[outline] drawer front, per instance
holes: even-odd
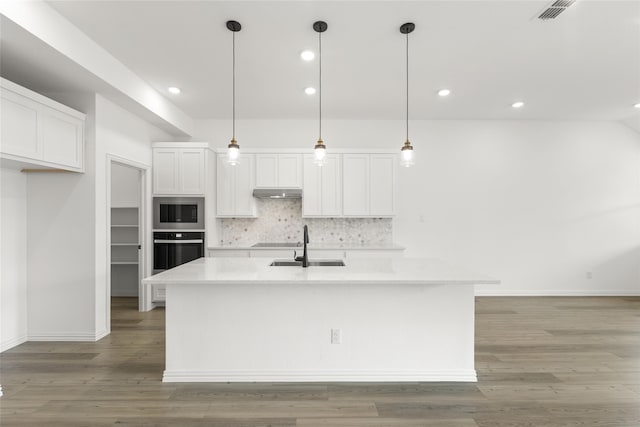
[[[166,289],[165,285],[153,285],[152,290],[152,302],[162,302],[166,301]]]

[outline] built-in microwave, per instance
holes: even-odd
[[[156,230],[171,229],[188,230],[205,230],[205,224],[204,197],[154,197],[153,202],[153,228]]]

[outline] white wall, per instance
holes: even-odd
[[[97,338],[95,323],[95,308],[93,303],[95,296],[95,214],[96,169],[95,112],[95,97],[90,94],[68,95],[75,102],[66,104],[87,114],[85,129],[85,173],[49,173],[29,174],[27,190],[27,232],[28,310],[29,340],[93,340]]]
[[[27,208],[27,176],[18,169],[3,165],[0,169],[0,311],[0,352],[26,341],[27,337],[27,268],[26,264],[27,250],[26,240],[27,224],[26,218]]]
[[[159,140],[170,140],[171,136],[113,103],[100,95],[96,95],[96,138],[98,150],[97,155],[97,174],[95,198],[96,208],[95,244],[96,252],[95,262],[96,268],[96,278],[95,282],[96,296],[96,324],[99,331],[110,331],[108,307],[110,307],[109,292],[109,284],[107,280],[107,272],[110,267],[107,261],[107,253],[109,240],[107,235],[110,225],[107,214],[109,208],[107,191],[107,171],[108,159],[120,159],[136,164],[140,167],[150,169],[145,178],[147,186],[146,203],[149,208],[146,213],[147,223],[147,228],[144,232],[143,244],[147,249],[145,276],[150,273],[152,250],[150,227],[151,227],[151,176],[152,154],[151,142]]]
[[[26,183],[25,210],[26,224],[22,233],[26,256],[26,305],[17,297],[5,295],[11,290],[2,285],[3,303],[15,308],[15,313],[7,310],[6,315],[14,319],[26,318],[28,340],[96,340],[109,332],[109,295],[106,278],[109,267],[107,253],[107,232],[109,228],[107,220],[107,163],[111,158],[129,161],[141,166],[151,168],[151,140],[170,140],[170,136],[98,95],[92,94],[54,94],[57,100],[87,114],[85,133],[85,174],[53,173],[30,174],[23,178]],[[3,270],[3,275],[20,275],[22,270]],[[5,232],[3,207],[3,237]]]
[[[406,255],[442,258],[501,279],[501,286],[478,287],[478,294],[640,294],[640,135],[622,124],[611,122],[512,121],[411,121],[410,136],[416,151],[416,166],[399,171],[398,214],[394,221],[394,241],[407,247]],[[297,120],[243,120],[236,123],[237,138],[242,148],[313,147],[317,138],[317,122]],[[329,149],[356,147],[399,148],[404,140],[404,123],[400,121],[351,121],[328,120],[323,123],[323,138]],[[230,138],[230,122],[209,120],[196,122],[196,139],[211,141],[214,148],[226,147]]]

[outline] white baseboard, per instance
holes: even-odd
[[[572,296],[576,297],[585,296],[640,296],[640,290],[505,290],[486,290],[475,288],[475,296],[548,296]]]
[[[433,371],[408,371],[404,370],[390,371],[313,371],[306,372],[300,371],[253,371],[249,370],[223,371],[174,371],[164,370],[163,382],[386,382],[477,382],[477,376],[475,370],[459,370],[451,371],[447,370]]]
[[[28,335],[28,341],[50,341],[54,342],[57,341],[88,342],[94,342],[106,335],[106,333],[92,333],[88,332],[84,333],[80,332],[68,332],[66,333],[36,333]]]
[[[22,335],[18,337],[17,337],[4,341],[3,340],[0,344],[0,353],[10,349],[27,341],[27,335]]]
[[[110,331],[105,330],[100,332],[99,332],[95,334],[95,338],[94,341],[97,341],[109,335],[110,333]]]

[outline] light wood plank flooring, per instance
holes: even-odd
[[[561,297],[477,298],[476,317],[476,366],[479,376],[479,383],[429,383],[187,384],[162,384],[161,379],[164,366],[164,311],[159,309],[146,313],[137,312],[135,299],[115,298],[112,307],[112,334],[97,343],[25,343],[0,355],[0,380],[6,395],[0,399],[0,426],[11,426],[384,426],[492,427],[497,426],[579,426],[640,427],[640,298],[608,297],[569,298]]]

